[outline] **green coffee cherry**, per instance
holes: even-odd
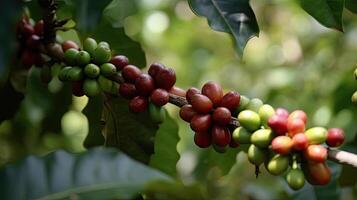
[[[109,63],[105,63],[100,66],[100,70],[101,74],[107,77],[109,77],[115,74],[116,74],[116,68],[113,64]]]
[[[119,84],[113,81],[112,82],[112,86],[110,92],[112,94],[118,94],[118,93],[120,86]]]
[[[78,81],[83,79],[83,69],[79,67],[73,67],[69,70],[68,75],[68,80],[71,81]]]
[[[98,78],[98,83],[101,89],[106,92],[111,93],[113,85],[113,81],[110,80],[101,75]]]
[[[269,146],[271,142],[274,137],[274,136],[273,132],[269,129],[262,129],[255,131],[251,136],[251,140],[252,144],[253,144],[261,148],[264,148]]]
[[[325,128],[321,127],[315,127],[308,129],[305,133],[306,137],[307,135],[308,143],[311,144],[321,144],[325,142],[327,138],[327,130]]]
[[[100,72],[100,68],[96,65],[91,63],[89,64],[87,64],[84,69],[84,73],[87,77],[91,78],[95,78],[99,76]]]
[[[64,82],[65,81],[69,81],[68,73],[72,68],[71,66],[67,66],[63,68],[62,68],[59,73],[58,78],[59,80]]]
[[[280,175],[282,174],[288,169],[289,165],[289,161],[290,161],[288,156],[284,156],[279,154],[276,154],[276,155],[272,157],[270,161],[268,163],[266,167],[268,171],[269,172],[274,175]]]
[[[235,112],[236,114],[244,110],[245,110],[248,105],[250,101],[249,98],[243,95],[241,95],[240,98],[240,103]]]
[[[357,92],[356,90],[352,96],[351,100],[353,104],[357,106]]]
[[[98,43],[98,47],[105,47],[109,49],[110,49],[110,47],[109,43],[105,42],[106,41],[102,41]]]
[[[88,38],[84,41],[83,45],[83,49],[89,53],[89,54],[93,55],[95,50],[96,49],[98,45],[96,41],[97,40],[95,40],[92,38]]]
[[[261,100],[257,98],[253,98],[253,100],[252,98],[246,108],[247,110],[251,110],[255,112],[258,112],[260,108],[263,104],[262,100]]]
[[[166,117],[166,113],[164,108],[163,107],[159,107],[155,105],[152,103],[150,103],[149,106],[149,112],[151,120],[156,123],[163,123],[161,122],[165,121]]]
[[[305,182],[305,177],[303,171],[301,169],[295,168],[297,169],[291,169],[287,175],[286,178],[286,180],[288,184],[292,189],[296,190],[300,189],[304,186]]]
[[[265,150],[258,147],[253,144],[251,144],[248,149],[248,153],[247,154],[249,162],[251,162],[253,164],[258,166],[264,162],[266,158],[266,154]]]
[[[274,115],[275,113],[275,111],[273,107],[267,104],[264,104],[264,105],[260,107],[258,113],[260,117],[262,125],[263,124],[266,128],[270,127],[267,125],[267,123],[270,117]]]
[[[67,50],[64,55],[66,63],[70,65],[74,65],[76,64],[77,54],[80,52],[77,49],[71,48]]]
[[[249,133],[246,129],[242,127],[239,127],[235,129],[232,134],[232,137],[234,141],[240,144],[248,144],[250,143],[251,133]]]
[[[76,63],[81,66],[84,66],[90,63],[91,58],[89,53],[86,51],[82,51],[84,50],[80,51],[79,51],[76,57]]]
[[[256,112],[249,110],[245,110],[241,112],[240,112],[238,116],[238,120],[241,126],[242,126],[248,130],[250,131],[254,131],[260,128],[261,124],[260,118],[258,114]]]
[[[109,62],[111,58],[111,52],[109,48],[103,46],[99,46],[98,44],[98,46],[95,50],[93,56],[94,62],[97,64],[101,64]]]
[[[92,97],[98,95],[100,92],[101,91],[99,85],[96,80],[92,79],[87,79],[84,81],[83,88],[84,94],[88,96],[88,97]]]

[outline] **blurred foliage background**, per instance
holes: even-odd
[[[357,62],[357,16],[346,10],[343,16],[345,33],[323,27],[309,15],[294,1],[275,0],[263,1],[250,1],[260,28],[259,37],[252,38],[248,43],[243,57],[239,57],[234,49],[232,40],[228,34],[214,31],[209,27],[205,18],[195,16],[185,0],[137,0],[137,11],[125,19],[123,26],[126,34],[141,44],[146,54],[147,63],[160,62],[175,69],[178,78],[176,85],[185,89],[192,86],[201,87],[206,81],[211,80],[221,83],[226,90],[235,90],[251,98],[256,97],[276,107],[283,107],[290,110],[299,109],[305,110],[309,117],[309,127],[314,126],[339,127],[344,128],[346,133],[346,143],[342,148],[356,153],[357,109],[351,104],[350,99],[357,86],[352,75]],[[28,81],[34,81],[33,88],[27,88],[28,94],[20,104],[18,112],[13,119],[3,121],[0,125],[0,165],[14,161],[27,154],[43,155],[58,148],[63,148],[73,152],[85,151],[83,142],[88,132],[88,121],[82,111],[88,100],[84,97],[71,97],[68,90],[57,80],[53,80],[48,87],[29,77]],[[168,110],[178,123],[180,140],[178,148],[181,157],[177,165],[178,177],[186,184],[201,182],[205,186],[210,196],[219,199],[293,199],[302,199],[306,197],[289,189],[282,178],[269,175],[264,170],[259,179],[255,179],[253,166],[248,163],[245,154],[239,153],[235,164],[227,176],[209,161],[215,160],[219,163],[232,162],[221,158],[226,154],[218,154],[210,150],[203,150],[196,147],[193,142],[193,133],[187,124],[178,118],[178,109],[170,104]],[[336,196],[329,196],[329,187],[317,187],[318,199],[342,199],[351,200],[357,198],[357,179],[355,175],[350,177],[353,187],[341,187]],[[60,34],[63,39],[78,37],[76,32],[72,31]],[[329,164],[337,174],[341,174],[341,166]],[[39,76],[38,70],[32,69],[31,77]],[[304,187],[305,194],[313,192],[311,187]],[[66,16],[70,11],[62,9],[60,15]],[[76,22],[80,29],[85,22]],[[52,124],[53,129],[43,128]],[[23,80],[18,75],[16,80]],[[6,74],[2,67],[2,74]]]

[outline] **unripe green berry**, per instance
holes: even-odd
[[[248,130],[250,131],[254,131],[260,128],[261,124],[261,121],[259,116],[256,112],[249,110],[245,110],[241,112],[240,112],[238,116],[238,120],[241,126],[242,126]]]
[[[236,108],[235,113],[236,114],[237,114],[242,111],[245,110],[248,105],[250,101],[251,100],[247,97],[243,95],[241,95],[240,98],[240,102],[238,107]]]
[[[260,129],[256,131],[251,135],[251,143],[261,148],[264,148],[269,146],[274,136],[273,132],[269,129]]]
[[[91,58],[89,53],[86,51],[82,51],[84,50],[80,51],[79,51],[76,57],[76,63],[80,66],[84,66],[90,63]]]
[[[257,98],[252,98],[254,99],[251,99],[247,107],[246,108],[247,110],[251,110],[255,112],[258,112],[260,108],[263,104],[262,100],[261,100]]]
[[[59,73],[58,76],[58,78],[59,80],[64,82],[65,81],[69,81],[68,74],[68,73],[72,67],[71,66],[67,66],[63,68],[62,68]]]
[[[98,47],[105,47],[109,49],[110,49],[110,47],[109,43],[105,42],[106,41],[102,41],[98,43]]]
[[[102,46],[98,46],[95,50],[93,55],[93,59],[96,64],[101,64],[109,62],[111,58],[111,52],[109,48]]]
[[[251,133],[249,133],[246,129],[242,127],[239,127],[235,129],[232,134],[232,137],[234,141],[240,144],[248,144],[250,143]]]
[[[77,49],[71,48],[67,50],[64,55],[66,63],[70,65],[74,65],[76,64],[77,54],[80,52]]]
[[[263,104],[265,105],[261,106],[258,112],[259,116],[260,116],[261,122],[267,129],[268,127],[267,123],[269,119],[269,118],[275,114],[275,111],[273,107],[267,104]]]
[[[86,96],[87,95],[88,97],[92,97],[98,95],[100,92],[101,91],[99,85],[96,80],[92,79],[86,79],[84,82],[83,86],[83,90]]]
[[[71,81],[78,81],[83,79],[83,69],[79,67],[73,67],[69,70],[68,75],[68,80]]]
[[[92,38],[89,38],[85,39],[85,40],[83,44],[83,49],[88,52],[89,52],[89,54],[93,55],[95,50],[98,46],[97,41]]]
[[[266,154],[265,150],[258,147],[253,144],[251,144],[248,149],[247,155],[248,157],[249,162],[250,162],[255,165],[258,166],[264,162],[266,158]]]
[[[115,65],[114,65],[110,63],[105,63],[100,66],[100,70],[101,74],[107,77],[109,77],[115,74],[116,74],[116,69]]]
[[[99,84],[101,89],[106,92],[111,93],[111,92],[113,85],[113,81],[112,81],[101,75],[99,75],[98,80],[98,84]]]
[[[100,68],[96,65],[92,63],[91,63],[87,65],[86,65],[84,69],[84,73],[87,77],[91,78],[95,78],[99,76],[100,72]]]

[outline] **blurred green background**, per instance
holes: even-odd
[[[235,90],[251,98],[256,97],[276,107],[283,107],[290,110],[299,109],[305,110],[309,117],[308,126],[342,127],[346,131],[346,143],[343,148],[356,153],[357,108],[352,105],[350,99],[357,86],[352,75],[357,63],[357,16],[348,11],[344,12],[344,33],[324,27],[299,7],[295,1],[274,0],[264,1],[250,1],[261,31],[259,37],[252,38],[247,45],[242,58],[238,56],[234,49],[232,39],[228,34],[213,31],[208,25],[205,18],[195,16],[189,7],[187,1],[175,0],[140,0],[138,6],[138,12],[125,19],[124,27],[127,35],[141,44],[146,54],[147,63],[160,62],[176,70],[178,86],[186,89],[192,86],[201,87],[206,81],[211,80],[221,83],[226,90]],[[14,119],[3,121],[0,125],[0,166],[29,153],[43,155],[55,149],[62,148],[75,152],[86,151],[82,144],[88,132],[88,121],[81,112],[89,99],[85,97],[68,99],[68,104],[58,113],[66,113],[55,117],[52,121],[59,119],[58,128],[49,133],[42,133],[43,120],[53,115],[52,107],[63,106],[63,99],[54,103],[46,104],[46,94],[39,94],[39,89],[28,89],[32,95],[26,97]],[[286,186],[282,178],[268,175],[264,170],[259,179],[255,179],[253,166],[248,163],[245,153],[238,154],[236,163],[228,175],[221,178],[222,172],[215,167],[202,168],[202,157],[207,155],[209,150],[203,150],[196,147],[193,142],[193,134],[188,125],[178,118],[178,109],[170,104],[169,111],[179,124],[179,134],[181,139],[178,145],[178,150],[181,156],[177,166],[180,177],[184,183],[194,183],[199,180],[209,188],[213,199],[254,199],[288,199],[296,194]],[[355,178],[353,187],[342,188],[339,199],[353,200],[357,198],[357,187]],[[59,91],[62,86],[56,79],[49,86],[49,92]],[[68,37],[72,38],[74,33],[60,33],[64,38]],[[334,170],[341,171],[341,167],[332,165]],[[43,90],[46,86],[40,85]]]

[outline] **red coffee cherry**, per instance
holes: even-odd
[[[187,104],[182,107],[181,108],[179,114],[182,120],[183,119],[185,121],[190,123],[193,117],[197,114],[195,110],[193,109],[192,105]]]
[[[186,99],[190,104],[191,102],[192,96],[196,94],[201,94],[201,91],[198,89],[194,87],[192,87],[188,89],[186,93]]]
[[[303,163],[303,165],[302,167],[304,171],[305,177],[311,185],[325,185],[329,183],[331,179],[331,171],[330,169],[325,162],[312,162],[307,161],[307,163]]]
[[[309,145],[305,151],[304,154],[306,159],[310,160],[311,161],[320,162],[324,162],[327,158],[327,149],[321,145]]]
[[[155,86],[153,78],[148,74],[142,74],[136,79],[135,84],[135,86],[138,93],[142,96],[146,96],[150,95],[150,94],[155,88]]]
[[[129,60],[126,56],[122,55],[117,55],[113,57],[110,62],[111,63],[116,67],[118,71],[122,70],[125,66],[129,65]]]
[[[338,128],[332,128],[328,130],[327,138],[326,143],[326,144],[331,147],[337,147],[341,145],[344,141],[344,131],[342,129]]]
[[[231,113],[227,108],[223,107],[219,107],[214,110],[212,118],[214,122],[220,125],[224,126],[228,124],[230,124],[229,123],[231,119]]]
[[[273,116],[269,118],[268,122],[268,126],[272,129],[275,134],[276,132],[276,135],[284,135],[286,134],[288,130],[287,129],[287,118],[283,117],[285,116],[277,115],[273,115]]]
[[[290,153],[292,149],[293,145],[293,142],[291,138],[287,136],[277,136],[279,137],[275,137],[272,141],[272,150],[277,153],[282,155],[286,155]]]
[[[202,115],[196,114],[198,115],[193,116],[192,120],[191,118],[190,126],[193,131],[198,132],[208,132],[211,126],[211,115],[207,114],[206,115]]]
[[[293,119],[297,119],[295,118],[301,119],[306,125],[307,121],[307,116],[305,112],[301,110],[296,110],[294,111],[289,115],[288,120]]]
[[[26,41],[26,46],[31,49],[35,50],[39,49],[39,48],[41,44],[41,38],[37,35],[34,34],[30,36]]]
[[[83,81],[75,81],[77,82],[73,82],[72,85],[72,94],[75,96],[80,97],[84,95],[83,86]]]
[[[24,24],[23,24],[22,28],[21,33],[25,39],[29,37],[34,34],[35,34],[35,30],[33,26],[30,24],[26,23]]]
[[[214,125],[211,130],[212,142],[217,145],[220,146],[224,146],[228,145],[231,141],[231,135],[228,128],[227,127]]]
[[[62,48],[65,53],[68,49],[73,48],[79,50],[79,46],[73,41],[72,40],[68,40],[62,43]]]
[[[34,27],[35,33],[36,34],[40,36],[42,36],[44,33],[44,22],[43,20],[39,20],[35,25]]]
[[[290,137],[293,137],[295,134],[304,132],[305,130],[305,124],[303,120],[299,118],[290,118],[289,120],[288,118],[287,125],[288,133]]]
[[[169,90],[169,93],[179,96],[184,97],[186,96],[186,91],[178,87],[174,86]]]
[[[141,96],[137,96],[135,97],[131,100],[129,104],[129,108],[131,112],[138,113],[142,112],[146,110],[148,106],[148,102],[147,98]]]
[[[220,104],[223,97],[223,91],[220,85],[217,83],[211,81],[206,83],[205,83],[203,87],[202,86],[202,91],[201,91],[203,95],[207,96],[212,102],[215,106],[218,106]]]
[[[150,98],[151,102],[157,106],[162,106],[168,103],[169,101],[169,93],[165,90],[158,88],[159,89],[155,89],[151,94]]]
[[[293,148],[298,151],[302,151],[306,149],[308,146],[308,140],[307,136],[303,133],[297,133],[299,134],[295,134],[292,139],[293,141]]]
[[[161,71],[166,68],[165,67],[165,66],[159,63],[154,63],[150,65],[148,72],[148,74],[154,78],[155,80],[156,75]]]
[[[26,50],[22,53],[21,58],[21,62],[25,68],[29,68],[33,65],[38,62],[39,57],[38,53],[28,50]]]
[[[285,118],[288,118],[289,117],[289,113],[286,109],[282,108],[277,108],[275,112],[277,114],[275,115],[281,116]]]
[[[231,111],[231,112],[233,111],[239,106],[240,102],[240,94],[236,92],[232,91],[226,93],[223,97],[220,104],[221,107],[225,107]]]
[[[213,106],[213,104],[210,99],[206,96],[201,94],[195,94],[194,96],[193,94],[191,101],[191,105],[193,106],[194,110],[200,113],[204,114],[208,113],[212,110]]]
[[[211,135],[207,133],[195,133],[194,137],[194,141],[197,146],[201,148],[206,148],[210,146],[211,144]]]
[[[138,95],[138,93],[137,92],[134,84],[127,83],[124,83],[120,84],[119,90],[119,94],[123,97],[127,99],[131,99]]]
[[[160,70],[156,76],[155,77],[155,83],[157,87],[162,88],[168,90],[173,87],[176,81],[176,77],[175,72],[173,69],[169,68],[165,68],[165,69]]]
[[[133,65],[129,65],[125,66],[122,70],[122,75],[125,80],[130,83],[135,83],[136,79],[140,76],[142,72],[141,71],[139,68]]]

